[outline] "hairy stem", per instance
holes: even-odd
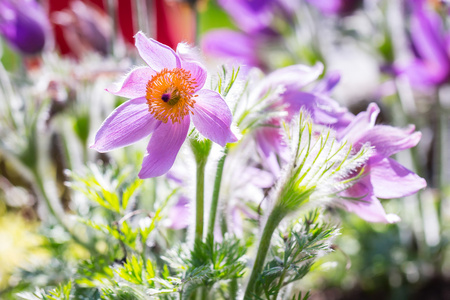
[[[210,210],[209,220],[208,225],[208,229],[207,236],[212,236],[214,235],[214,231],[217,212],[217,210],[219,199],[220,190],[222,178],[224,164],[228,153],[228,148],[225,148],[224,154],[223,155],[218,162],[216,174],[212,199]]]
[[[264,266],[264,264],[271,241],[272,236],[275,230],[281,221],[286,215],[286,212],[277,205],[272,211],[269,216],[265,225],[259,244],[257,254],[250,277],[247,286],[244,297],[244,299],[252,299],[256,282]]]
[[[197,182],[196,189],[196,218],[195,235],[195,239],[202,240],[203,238],[204,216],[204,190],[205,170],[206,160],[197,161],[197,165],[196,178]]]

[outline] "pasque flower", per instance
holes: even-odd
[[[31,0],[0,0],[0,34],[5,38],[7,42],[22,53],[31,55],[36,54],[42,51],[52,38],[50,24],[45,12],[38,2]]]
[[[119,147],[127,146],[147,136],[152,134],[142,166],[139,177],[144,178],[159,176],[165,173],[172,167],[178,152],[186,137],[192,120],[197,130],[205,137],[222,146],[237,140],[230,128],[232,117],[231,112],[221,95],[214,91],[203,88],[208,73],[199,62],[192,60],[192,55],[186,52],[186,47],[178,45],[177,53],[167,46],[147,37],[140,32],[135,35],[137,49],[141,57],[149,66],[136,68],[129,73],[118,88],[107,90],[113,94],[131,99],[120,106],[105,120],[96,134],[94,144],[90,147],[102,152],[109,151]]]
[[[219,0],[218,2],[231,17],[239,29],[238,31],[223,28],[209,31],[202,38],[202,48],[204,52],[210,55],[221,59],[226,58],[237,62],[245,66],[265,68],[268,63],[260,57],[262,55],[261,50],[265,48],[268,44],[278,43],[282,33],[273,25],[278,22],[293,23],[293,15],[298,7],[299,2],[282,0],[262,0],[258,1],[236,0]],[[226,43],[222,41],[231,41]]]
[[[450,80],[450,53],[448,47],[448,32],[445,31],[444,23],[438,13],[426,7],[424,1],[409,1],[412,8],[411,25],[411,41],[413,48],[415,57],[409,63],[406,67],[400,67],[400,72],[404,73],[414,85],[431,86],[442,84]]]
[[[421,132],[415,132],[414,126],[403,129],[385,125],[374,125],[380,111],[377,105],[372,102],[367,110],[358,114],[346,128],[338,133],[338,138],[352,143],[354,151],[358,151],[363,145],[368,144],[373,148],[372,155],[365,164],[362,178],[339,195],[348,198],[353,198],[353,200],[338,200],[346,209],[355,213],[362,218],[371,222],[378,222],[393,223],[399,220],[399,217],[393,214],[386,214],[378,198],[388,199],[409,196],[426,187],[426,181],[394,160],[390,156],[403,150],[416,146],[421,137]]]
[[[283,135],[282,122],[285,121],[290,122],[294,116],[298,114],[301,110],[307,111],[311,116],[314,123],[323,125],[332,126],[340,124],[348,112],[346,108],[340,107],[339,104],[328,96],[329,90],[333,88],[335,84],[333,81],[339,81],[334,76],[325,82],[323,82],[314,89],[310,91],[301,91],[304,87],[312,83],[319,78],[323,71],[323,64],[317,64],[312,67],[301,65],[295,65],[280,69],[270,74],[255,88],[256,98],[261,98],[270,91],[274,91],[276,88],[283,87],[283,91],[280,92],[277,100],[266,109],[273,111],[278,110],[285,111],[285,115],[273,117],[256,129],[254,133],[258,151],[264,159],[265,163],[275,175],[279,175],[280,168],[278,162],[277,155],[282,158],[286,156],[287,150]]]

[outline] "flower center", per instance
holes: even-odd
[[[171,119],[172,123],[176,122],[180,123],[183,118],[191,112],[193,115],[192,109],[196,101],[192,98],[197,96],[193,95],[197,81],[191,78],[191,74],[190,72],[180,68],[175,68],[171,70],[165,69],[153,76],[148,82],[146,88],[146,99],[149,107],[149,111],[156,119],[166,123]]]

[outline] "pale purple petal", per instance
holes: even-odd
[[[168,214],[168,218],[171,222],[170,223],[169,228],[177,230],[186,228],[189,224],[191,219],[190,216],[191,214],[189,206],[190,202],[189,198],[182,196],[181,196],[177,202],[170,210]]]
[[[337,123],[343,115],[347,112],[347,108],[340,107],[338,103],[325,95],[316,94],[298,91],[289,91],[282,95],[284,102],[289,104],[286,110],[288,111],[288,120],[292,119],[292,117],[299,113],[300,110],[303,109],[309,112],[315,124],[330,125]]]
[[[148,67],[138,67],[130,72],[126,75],[125,79],[121,85],[117,85],[111,88],[105,89],[109,92],[117,96],[128,98],[135,98],[142,97],[146,95],[146,88],[147,84],[152,77],[156,72]]]
[[[255,137],[258,147],[260,147],[265,156],[269,156],[269,152],[274,152],[280,155],[286,151],[287,145],[284,139],[283,132],[280,125],[276,126],[278,127],[264,126],[259,128],[255,130]]]
[[[132,99],[126,102],[114,110],[103,123],[95,136],[95,140],[91,148],[92,148],[100,152],[106,152],[117,148],[126,146],[136,142],[152,133],[158,127],[161,122],[153,118],[153,117],[149,112],[147,102],[144,96],[140,98]]]
[[[239,0],[219,0],[218,2],[227,12],[234,20],[241,30],[245,31],[250,34],[257,33],[266,29],[270,25],[272,21],[274,8],[273,9],[274,0],[243,1]]]
[[[442,68],[437,64],[433,62],[430,62],[419,59],[413,59],[408,65],[401,67],[397,68],[397,72],[405,74],[404,75],[408,78],[412,85],[430,86],[435,85],[440,83],[444,80],[447,75],[447,70],[444,68]]]
[[[196,102],[194,105],[192,119],[197,130],[204,136],[214,142],[224,147],[228,143],[236,142],[237,139],[230,129],[232,119],[232,115],[230,110],[223,98],[217,92],[209,90],[200,90],[195,98]]]
[[[242,174],[241,180],[244,182],[248,182],[260,188],[269,188],[273,186],[275,182],[275,178],[274,178],[273,174],[261,169],[248,166]]]
[[[258,49],[256,40],[246,34],[226,29],[219,29],[210,31],[202,37],[202,49],[205,54],[221,58],[230,58],[244,65],[251,66],[259,66],[259,61],[257,51]],[[231,41],[225,43],[223,41]]]
[[[385,158],[380,160],[374,164],[370,164],[370,179],[372,183],[374,192],[377,197],[384,198],[398,198],[408,196],[415,193],[421,189],[425,188],[427,184],[425,180],[413,172],[407,169],[391,158]]]
[[[372,186],[367,177],[363,177],[356,183],[341,194],[341,196],[352,198],[356,198],[353,200],[338,200],[349,212],[353,212],[363,219],[369,222],[373,222],[394,223],[399,221],[401,219],[399,217],[393,214],[386,214],[385,211],[380,202],[376,197],[373,192]]]
[[[201,89],[204,85],[207,77],[207,72],[203,65],[197,62],[193,61],[189,61],[181,60],[181,68],[185,70],[190,72],[191,76],[191,79],[195,81],[196,82],[195,87],[194,93],[195,93]]]
[[[411,36],[415,47],[423,59],[435,64],[437,68],[441,67],[449,68],[450,64],[449,56],[448,55],[442,21],[440,16],[436,13],[430,10],[420,9],[416,8],[413,14],[411,24]]]
[[[163,69],[166,68],[170,70],[174,68],[180,68],[181,64],[180,60],[175,51],[169,47],[153,39],[146,37],[142,32],[138,32],[135,36],[135,44],[141,57],[154,71],[159,72]]]
[[[139,173],[139,178],[149,178],[163,175],[172,167],[180,148],[185,140],[189,129],[190,121],[189,116],[185,116],[181,121],[181,123],[173,123],[170,121],[166,123],[162,123],[154,132],[147,147],[147,153],[144,158],[141,171]]]
[[[257,148],[257,150],[263,158],[261,162],[264,168],[268,169],[275,177],[279,177],[281,173],[281,169],[280,164],[278,161],[276,153],[274,151],[266,152],[268,153],[263,153],[261,148]]]
[[[331,90],[338,84],[341,78],[340,73],[337,71],[332,71],[334,72],[329,72],[314,88],[312,91],[314,93],[326,94],[326,95],[330,94]]]
[[[323,65],[320,63],[318,63],[312,67],[304,65],[295,65],[283,68],[273,72],[267,76],[264,80],[262,84],[267,87],[264,93],[268,90],[276,88],[278,86],[284,86],[288,90],[298,90],[318,79],[318,78],[323,72]]]
[[[361,218],[369,222],[373,222],[390,223],[390,224],[399,222],[400,218],[394,214],[386,214],[386,213],[380,202],[376,197],[372,195],[371,197],[367,197],[363,199],[350,201],[351,200],[343,201],[342,203],[348,211],[357,214]]]
[[[359,139],[363,137],[366,131],[374,127],[376,119],[380,111],[379,107],[374,103],[370,103],[367,110],[358,114],[346,128],[338,133],[337,138],[340,140],[345,138],[349,141],[355,144],[359,141]]]
[[[361,143],[370,143],[371,146],[375,147],[376,152],[381,155],[388,157],[403,150],[408,149],[417,145],[421,138],[421,132],[414,132],[415,128],[412,124],[409,128],[403,129],[385,125],[378,125],[373,128],[368,130],[365,134],[359,141]]]
[[[187,43],[183,42],[179,43],[178,43],[176,51],[177,55],[179,56],[181,60],[190,61],[201,61],[201,55],[200,51],[196,48],[192,47]]]

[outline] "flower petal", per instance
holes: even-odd
[[[280,85],[285,87],[287,91],[288,90],[298,90],[311,83],[317,79],[323,72],[323,66],[321,63],[317,63],[317,64],[311,67],[304,65],[295,65],[283,68],[273,72],[266,77],[262,83],[266,88],[263,94],[267,92],[267,90],[275,88]]]
[[[171,48],[153,39],[146,37],[142,32],[138,32],[135,36],[135,45],[138,50],[141,57],[154,71],[159,72],[163,69],[166,68],[170,70],[174,68],[180,68],[181,64],[179,57],[176,54]]]
[[[203,52],[209,55],[221,58],[230,58],[235,60],[241,64],[248,66],[258,66],[259,64],[257,49],[258,51],[257,42],[248,35],[243,33],[226,29],[211,30],[202,37],[202,48]],[[230,41],[229,43],[225,43],[222,41]]]
[[[415,47],[421,57],[429,63],[434,64],[438,68],[444,68],[448,69],[450,62],[446,46],[444,27],[439,14],[430,10],[421,9],[417,7],[413,13],[411,21],[411,30],[412,34],[411,37]]]
[[[414,132],[415,127],[412,124],[409,128],[403,129],[390,126],[382,125],[378,125],[373,128],[367,131],[365,135],[359,140],[360,143],[364,143],[368,142],[372,146],[374,146],[377,153],[386,157],[388,157],[394,154],[403,150],[408,149],[417,145],[421,138],[421,132]]]
[[[194,93],[195,93],[201,89],[204,85],[207,77],[207,72],[203,65],[197,62],[193,61],[191,61],[181,60],[181,68],[185,70],[190,72],[192,81],[194,79],[196,83]]]
[[[340,194],[345,197],[358,198],[354,200],[339,200],[340,203],[350,212],[356,213],[359,217],[369,222],[395,223],[401,220],[397,215],[391,214],[386,214],[385,211],[380,202],[374,194],[371,184],[368,179],[368,177],[363,177],[356,183]]]
[[[413,172],[407,169],[391,158],[385,158],[374,163],[370,165],[370,177],[373,187],[374,193],[377,197],[384,198],[398,198],[407,196],[415,193],[421,189],[425,188],[427,184],[425,180]]]
[[[208,90],[201,90],[197,93],[196,102],[194,105],[192,118],[195,126],[202,135],[216,143],[224,147],[228,143],[236,142],[237,140],[236,136],[231,132],[230,128],[232,120],[232,113],[221,95],[214,91]]]
[[[191,218],[190,217],[190,210],[191,210],[189,206],[190,202],[189,198],[188,198],[184,196],[180,196],[180,197],[176,204],[170,209],[168,214],[168,218],[170,222],[169,228],[177,230],[182,229],[188,227]]]
[[[117,148],[126,146],[136,142],[152,133],[158,127],[161,122],[153,118],[151,114],[148,111],[148,106],[145,97],[140,97],[142,98],[131,99],[115,109],[102,124],[95,137],[95,141],[90,147],[100,152],[106,152]]]
[[[348,139],[351,143],[357,144],[361,138],[365,135],[367,131],[375,126],[375,122],[378,115],[380,111],[379,107],[374,103],[370,103],[366,111],[360,112],[357,116],[353,118],[352,122],[344,129],[338,133],[337,138],[340,140],[344,138]]]
[[[400,218],[394,214],[386,214],[385,210],[378,199],[373,195],[360,200],[349,201],[347,200],[342,203],[348,211],[357,214],[361,218],[369,222],[375,222],[390,223],[390,224],[399,222]]]
[[[190,121],[189,115],[181,119],[181,123],[173,123],[170,121],[166,123],[162,123],[153,134],[147,148],[147,153],[143,161],[142,168],[138,176],[141,178],[149,178],[163,175],[172,167],[180,148],[185,140],[189,129]]]
[[[126,75],[125,79],[121,85],[115,85],[114,87],[106,89],[109,92],[115,95],[127,98],[135,98],[142,97],[146,95],[146,87],[148,82],[156,72],[148,67],[140,67],[133,70]]]

